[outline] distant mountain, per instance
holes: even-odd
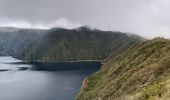
[[[139,36],[135,35],[130,35],[125,33],[117,32],[105,31],[101,31],[96,29],[92,29],[87,27],[79,27],[75,29],[73,29],[53,28],[48,30],[28,29],[4,28],[0,28],[0,51],[8,53],[8,54],[20,59],[25,60],[31,61],[36,60],[44,62],[53,61],[62,61],[83,60],[102,60],[106,58],[111,52],[115,55],[116,55],[122,52],[137,43],[143,40],[143,38]]]
[[[145,41],[135,45],[119,55],[115,57],[110,57],[106,63],[104,64],[100,70],[91,76],[86,79],[83,83],[82,89],[80,93],[77,98],[77,100],[99,100],[97,99],[104,100],[169,100],[170,96],[170,62],[170,40],[169,40],[162,38],[154,38],[156,39]]]
[[[128,34],[119,32],[103,31],[98,30],[96,29],[92,29],[85,27],[78,27],[80,28],[72,29],[55,28],[48,30],[48,32],[40,39],[38,39],[37,44],[31,42],[35,45],[32,45],[26,46],[30,48],[24,50],[19,54],[23,54],[21,55],[17,55],[18,58],[26,60],[39,60],[44,62],[53,61],[65,61],[86,60],[102,60],[106,58],[111,52],[115,54],[116,55],[122,52],[137,43],[143,40],[143,38],[139,36],[135,35],[133,35],[129,36]]]

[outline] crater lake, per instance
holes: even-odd
[[[82,83],[83,80],[95,72],[101,67],[101,63],[96,61],[92,62],[69,62],[44,64],[40,63],[26,63],[20,60],[13,58],[9,56],[1,56],[0,59],[0,100],[74,100],[76,96],[80,90]]]

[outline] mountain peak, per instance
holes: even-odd
[[[157,37],[155,38],[154,38],[150,41],[155,42],[161,42],[168,41],[168,39],[166,39],[163,37]]]
[[[165,40],[165,38],[163,37],[157,37],[153,38],[153,40]]]
[[[78,31],[83,31],[83,30],[87,31],[92,30],[96,30],[96,29],[86,25],[87,26],[81,26],[74,29]]]

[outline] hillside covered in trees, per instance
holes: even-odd
[[[20,29],[8,32],[7,29],[5,32],[3,31],[0,32],[1,41],[0,42],[0,51],[5,52],[10,55],[19,59],[31,61],[40,61],[44,62],[55,61],[65,61],[86,60],[102,60],[106,58],[111,52],[115,55],[116,55],[122,52],[137,43],[143,40],[145,40],[139,36],[130,34],[129,34],[118,32],[105,31],[101,31],[96,29],[92,29],[85,27],[78,27],[80,28],[72,29],[55,28],[48,30],[24,29]]]

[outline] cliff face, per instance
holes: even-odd
[[[77,97],[77,100],[93,100],[91,99],[98,100],[98,99],[105,100],[118,100],[122,99],[127,100],[161,100],[166,100],[170,99],[170,91],[169,93],[170,87],[169,88],[170,82],[170,48],[170,41],[162,38],[155,38],[155,39],[143,42],[140,43],[127,50],[121,54],[117,56],[111,56],[98,72],[97,72],[91,76],[86,79],[86,82],[80,93]]]
[[[24,60],[39,60],[44,62],[47,61],[62,61],[83,60],[102,60],[108,56],[111,52],[116,55],[122,52],[140,41],[144,38],[135,35],[129,36],[128,34],[119,32],[103,31],[98,30],[94,29],[90,29],[85,27],[79,27],[81,28],[72,29],[68,29],[56,28],[48,30],[20,30],[14,33],[7,33],[10,35],[6,37],[1,38],[6,40],[0,42],[0,48],[4,51],[17,58]]]

